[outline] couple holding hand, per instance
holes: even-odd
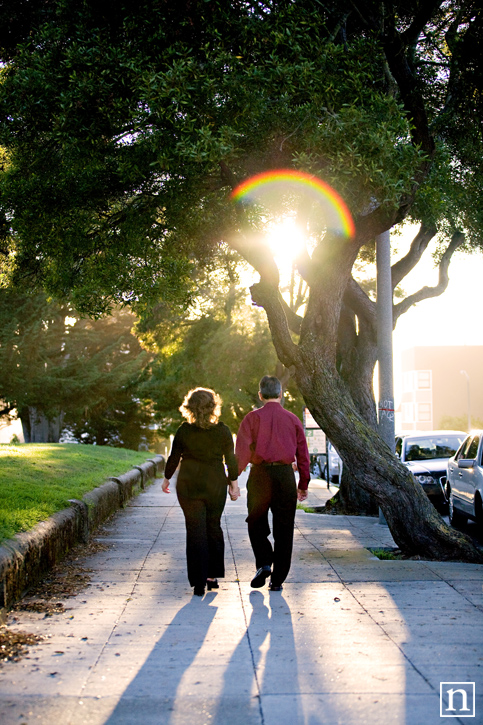
[[[293,543],[294,522],[297,500],[305,500],[310,477],[308,449],[302,425],[298,417],[281,407],[282,387],[277,377],[265,376],[260,381],[259,396],[263,406],[248,413],[242,421],[237,438],[235,455],[232,436],[228,427],[219,421],[222,400],[213,390],[198,387],[188,393],[179,410],[187,420],[177,430],[166,466],[162,490],[170,494],[170,480],[181,461],[176,488],[177,496],[185,517],[188,578],[196,596],[203,596],[205,589],[219,589],[218,579],[224,576],[224,538],[220,521],[226,501],[227,482],[225,464],[228,470],[228,492],[232,501],[240,496],[237,478],[250,462],[251,466],[247,484],[248,530],[257,569],[250,586],[257,588],[262,586],[271,575],[270,590],[280,591],[290,569]],[[268,510],[272,510],[274,547],[269,541]],[[295,460],[300,474],[297,488],[293,467]]]

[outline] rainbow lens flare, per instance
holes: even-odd
[[[237,186],[230,195],[235,202],[261,202],[266,194],[280,193],[280,195],[294,192],[312,196],[323,208],[327,226],[332,231],[349,238],[353,237],[355,233],[355,226],[351,215],[345,203],[339,194],[328,184],[317,177],[304,172],[286,169],[279,169],[261,173],[251,177]]]

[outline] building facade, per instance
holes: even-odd
[[[402,353],[402,392],[398,418],[399,422],[398,428],[401,432],[415,430],[434,430],[443,427],[444,418],[459,418],[466,423],[462,429],[467,430],[475,425],[472,421],[483,418],[483,346],[422,346],[409,349]]]

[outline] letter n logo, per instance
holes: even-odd
[[[475,717],[475,682],[440,682],[440,717]]]

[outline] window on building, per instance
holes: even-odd
[[[431,422],[432,418],[432,407],[430,403],[419,403],[417,406],[417,422]]]
[[[431,389],[431,370],[418,370],[417,373],[417,390]]]

